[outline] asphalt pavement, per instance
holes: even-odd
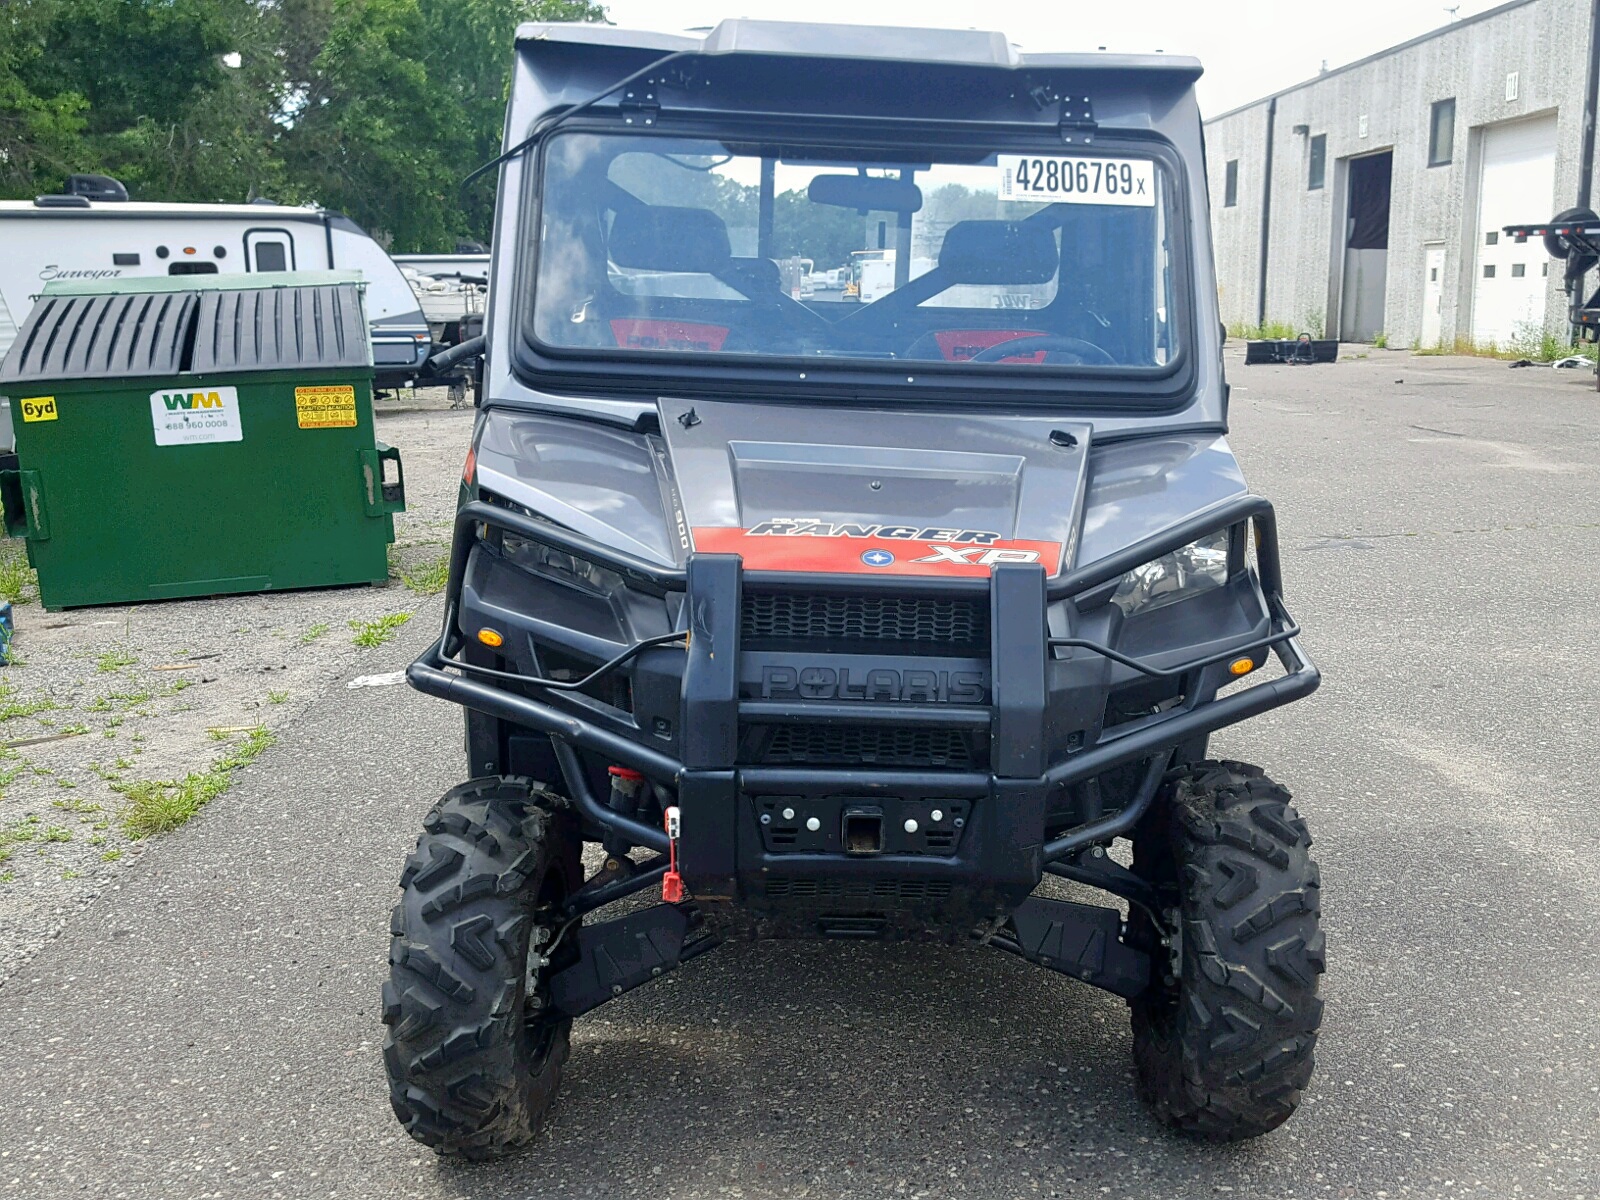
[[[444,1162],[405,1139],[387,1108],[377,1012],[396,877],[424,810],[461,771],[459,711],[396,686],[349,690],[335,677],[226,796],[148,852],[0,991],[0,1193],[34,1197],[710,1197],[1600,1197],[1600,815],[1596,814],[1594,664],[1600,661],[1599,399],[1589,376],[1382,352],[1329,367],[1232,367],[1234,442],[1253,486],[1277,502],[1290,602],[1327,677],[1316,697],[1219,737],[1218,750],[1259,762],[1293,789],[1318,841],[1329,949],[1318,1073],[1298,1117],[1248,1145],[1212,1148],[1166,1134],[1132,1097],[1126,1010],[1116,999],[998,954],[826,944],[726,946],[578,1021],[564,1090],[547,1135],[517,1159],[476,1167]],[[386,649],[396,669],[434,632],[436,600]]]

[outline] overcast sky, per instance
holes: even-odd
[[[1214,115],[1316,74],[1324,60],[1333,68],[1444,25],[1451,17],[1440,0],[1342,0],[1332,5],[1287,5],[1278,0],[1142,0],[1088,3],[1079,0],[874,0],[604,0],[612,21],[619,26],[678,32],[732,16],[757,18],[969,28],[974,26],[1002,32],[1026,50],[1159,50],[1196,56],[1207,66],[1199,86],[1200,100],[1207,115]],[[1493,3],[1462,0],[1457,11],[1462,18],[1491,8]]]

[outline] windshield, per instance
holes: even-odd
[[[1176,356],[1168,187],[1154,158],[1124,153],[980,153],[852,156],[839,150],[779,149],[685,138],[572,132],[554,136],[545,152],[532,330],[546,347],[626,354],[683,353],[963,363],[1020,370],[1039,367],[1162,368]]]

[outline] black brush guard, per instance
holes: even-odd
[[[763,879],[774,863],[741,807],[741,795],[828,791],[866,797],[889,790],[994,801],[980,806],[956,853],[947,856],[784,854],[777,868],[792,875],[812,871],[847,882],[901,876],[979,886],[989,911],[1008,911],[1030,893],[1047,867],[1063,868],[1090,846],[1126,833],[1141,819],[1156,793],[1173,748],[1308,695],[1320,684],[1320,673],[1297,642],[1298,629],[1284,608],[1274,509],[1261,497],[1245,495],[1222,502],[1104,559],[1049,581],[1038,565],[996,566],[989,579],[882,579],[861,586],[900,590],[935,587],[940,595],[987,593],[991,609],[991,706],[909,706],[855,701],[778,704],[739,697],[740,608],[743,583],[793,582],[793,577],[745,572],[738,556],[693,554],[684,569],[666,569],[536,519],[479,501],[457,512],[443,635],[407,670],[416,689],[551,736],[570,796],[587,820],[625,842],[668,853],[666,832],[612,810],[592,790],[576,753],[581,750],[676,789],[684,820],[679,849],[683,876],[698,900],[738,898],[741,880]],[[545,680],[475,667],[455,658],[464,642],[456,620],[467,559],[478,537],[492,527],[608,567],[648,594],[686,593],[684,633],[639,642],[581,682]],[[1259,581],[1270,631],[1192,661],[1159,667],[1082,639],[1050,637],[1046,617],[1048,604],[1097,592],[1134,568],[1215,532],[1248,523],[1255,529]],[[1046,663],[1058,646],[1098,653],[1152,678],[1173,678],[1225,660],[1273,652],[1285,674],[1221,697],[1187,700],[1156,715],[1105,730],[1098,740],[1055,762],[1046,762]],[[989,733],[992,750],[988,771],[738,766],[736,759],[741,719],[908,725],[923,721]],[[561,695],[621,667],[650,645],[687,640],[678,759],[605,728],[561,704]],[[1044,840],[1045,798],[1062,787],[1140,760],[1150,760],[1132,802],[1100,819]]]

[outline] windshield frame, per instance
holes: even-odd
[[[808,121],[802,131],[786,120],[738,120],[735,114],[676,117],[647,129],[598,114],[565,124],[524,158],[515,255],[512,370],[529,387],[582,392],[786,396],[829,394],[831,398],[934,402],[960,393],[964,401],[990,397],[1021,403],[1121,411],[1171,411],[1191,400],[1199,377],[1200,348],[1196,328],[1193,208],[1184,160],[1166,138],[1148,131],[1101,130],[1090,145],[1065,145],[1054,128],[997,124],[974,128],[929,122],[911,130],[886,131],[864,119]],[[874,152],[939,158],[941,151],[1147,157],[1162,177],[1169,245],[1174,354],[1160,366],[1004,365],[989,369],[964,362],[663,351],[554,346],[538,338],[534,310],[546,155],[553,138],[575,133],[624,138],[696,139],[759,144],[764,152],[799,145],[809,151],[837,148],[841,157]]]

